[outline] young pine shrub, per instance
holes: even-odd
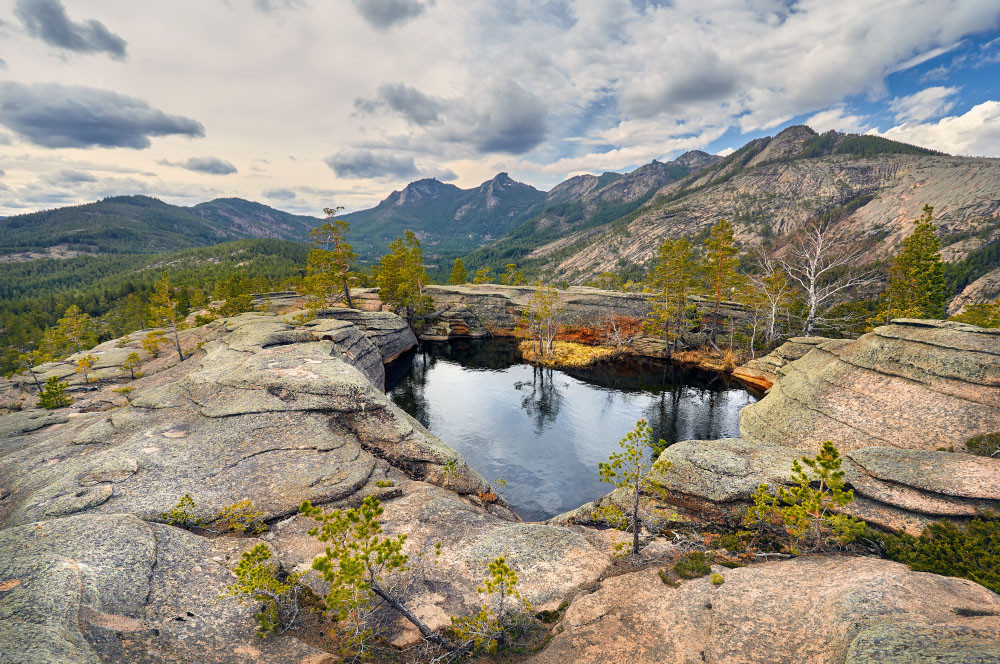
[[[189,494],[185,494],[176,506],[169,511],[161,513],[161,517],[165,523],[182,528],[190,529],[202,525],[202,519],[194,516],[195,502]]]
[[[459,644],[452,652],[452,657],[456,658],[463,653],[470,653],[473,657],[497,653],[497,649],[504,646],[507,635],[513,624],[525,621],[531,607],[517,589],[518,577],[515,571],[511,569],[503,557],[497,557],[488,565],[489,575],[477,589],[480,594],[489,596],[477,614],[461,617],[452,617],[452,622],[454,635]]]
[[[845,489],[844,472],[840,470],[841,457],[831,441],[825,441],[819,454],[814,458],[803,457],[801,461],[793,461],[791,469],[792,480],[796,485],[790,489],[779,487],[777,494],[772,493],[766,484],[761,484],[753,495],[753,503],[744,520],[745,524],[758,530],[782,532],[792,539],[788,550],[795,554],[805,551],[818,551],[828,545],[847,545],[866,530],[863,522],[836,511],[854,501],[853,489]],[[803,468],[802,463],[809,468],[808,474]]]
[[[695,551],[686,554],[680,558],[674,566],[674,571],[681,579],[693,579],[702,577],[711,574],[711,569],[708,556],[705,552]]]
[[[73,399],[64,393],[69,383],[59,381],[57,377],[53,376],[46,380],[45,384],[40,393],[39,398],[39,404],[42,408],[50,410],[67,406],[71,404]]]
[[[264,513],[255,507],[250,500],[243,500],[225,507],[217,514],[216,519],[226,530],[241,534],[258,534],[267,530],[267,525],[264,520]]]
[[[223,597],[237,597],[242,604],[256,604],[262,607],[260,612],[255,616],[259,626],[257,632],[258,637],[264,638],[271,634],[284,632],[292,626],[299,611],[298,596],[299,592],[298,575],[294,574],[283,577],[278,565],[271,561],[272,555],[266,544],[260,543],[247,552],[243,553],[240,561],[234,570],[236,581],[225,589]]]
[[[431,629],[405,606],[406,590],[412,577],[406,575],[415,567],[403,550],[407,538],[405,534],[383,538],[379,518],[384,511],[377,498],[368,495],[358,508],[325,512],[305,500],[299,510],[319,524],[307,532],[327,545],[325,553],[313,560],[312,567],[329,587],[322,612],[335,620],[334,636],[343,644],[341,655],[350,660],[361,661],[368,659],[381,641],[390,622],[385,611],[402,616],[417,628],[426,641],[448,650],[453,645]],[[436,555],[440,554],[440,543],[435,546]]]
[[[639,555],[639,533],[644,521],[640,508],[640,497],[643,492],[662,496],[663,490],[653,479],[653,466],[648,460],[651,454],[655,456],[666,444],[664,440],[655,441],[652,429],[644,419],[640,419],[632,430],[618,443],[622,451],[611,453],[608,462],[599,463],[600,480],[623,490],[628,502],[627,508],[623,508],[610,500],[599,509],[598,516],[607,520],[612,526],[633,534],[631,551],[632,555]],[[664,462],[668,468],[670,462]]]
[[[159,357],[160,347],[168,343],[164,333],[159,330],[153,330],[146,334],[141,343],[143,350],[155,357]]]
[[[1000,433],[991,433],[972,437],[966,441],[967,450],[972,454],[980,456],[994,457],[1000,457]]]

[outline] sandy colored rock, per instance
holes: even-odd
[[[749,441],[817,450],[824,440],[832,440],[841,452],[875,445],[928,450],[951,448],[964,452],[966,440],[972,436],[1000,431],[1000,332],[946,321],[900,320],[865,335],[854,341],[822,342],[799,359],[784,365],[777,381],[764,399],[745,408],[741,413],[740,436]]]
[[[955,610],[972,607],[1000,612],[1000,596],[972,582],[911,571],[904,565],[875,558],[799,558],[735,569],[716,568],[726,582],[714,587],[706,577],[684,582],[676,589],[661,583],[654,569],[607,579],[596,592],[578,598],[567,610],[561,629],[543,652],[529,660],[538,664],[574,663],[633,664],[670,662],[697,664],[771,664],[781,662],[820,664],[849,662],[998,662],[1000,616],[961,618]],[[932,659],[944,650],[952,659]],[[904,625],[914,631],[911,638],[901,630]]]

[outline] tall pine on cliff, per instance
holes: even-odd
[[[933,207],[925,204],[921,217],[917,220],[913,233],[903,240],[901,251],[894,259],[889,271],[889,282],[879,313],[879,321],[886,322],[898,317],[944,319],[948,295],[940,252],[940,241],[936,234],[936,226],[932,223]]]

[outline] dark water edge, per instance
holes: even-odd
[[[488,480],[503,478],[508,483],[500,491],[517,513],[527,520],[542,520],[578,507],[613,488],[598,479],[597,464],[618,448],[618,442],[641,417],[650,422],[655,434],[669,444],[688,439],[713,439],[738,435],[739,410],[758,399],[727,376],[683,367],[660,361],[633,357],[605,362],[585,369],[557,370],[524,365],[512,339],[490,339],[421,344],[416,350],[386,367],[387,393],[393,401],[457,451]]]

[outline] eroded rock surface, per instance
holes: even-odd
[[[898,320],[852,341],[841,340],[821,342],[799,359],[778,368],[779,377],[765,398],[741,411],[740,436],[748,441],[818,450],[823,441],[832,440],[841,451],[877,446],[930,450],[942,448],[965,451],[965,441],[973,436],[1000,431],[1000,332],[952,322],[920,320]]]
[[[529,660],[538,664],[596,663],[772,664],[776,662],[805,662],[821,664],[884,662],[1000,662],[1000,615],[964,618],[955,611],[972,608],[1000,613],[1000,596],[972,582],[912,571],[898,563],[869,558],[827,557],[773,562],[735,569],[713,568],[724,576],[724,583],[714,587],[707,577],[685,582],[675,589],[661,583],[654,569],[606,579],[595,593],[578,598],[567,610],[562,630],[541,654]]]

